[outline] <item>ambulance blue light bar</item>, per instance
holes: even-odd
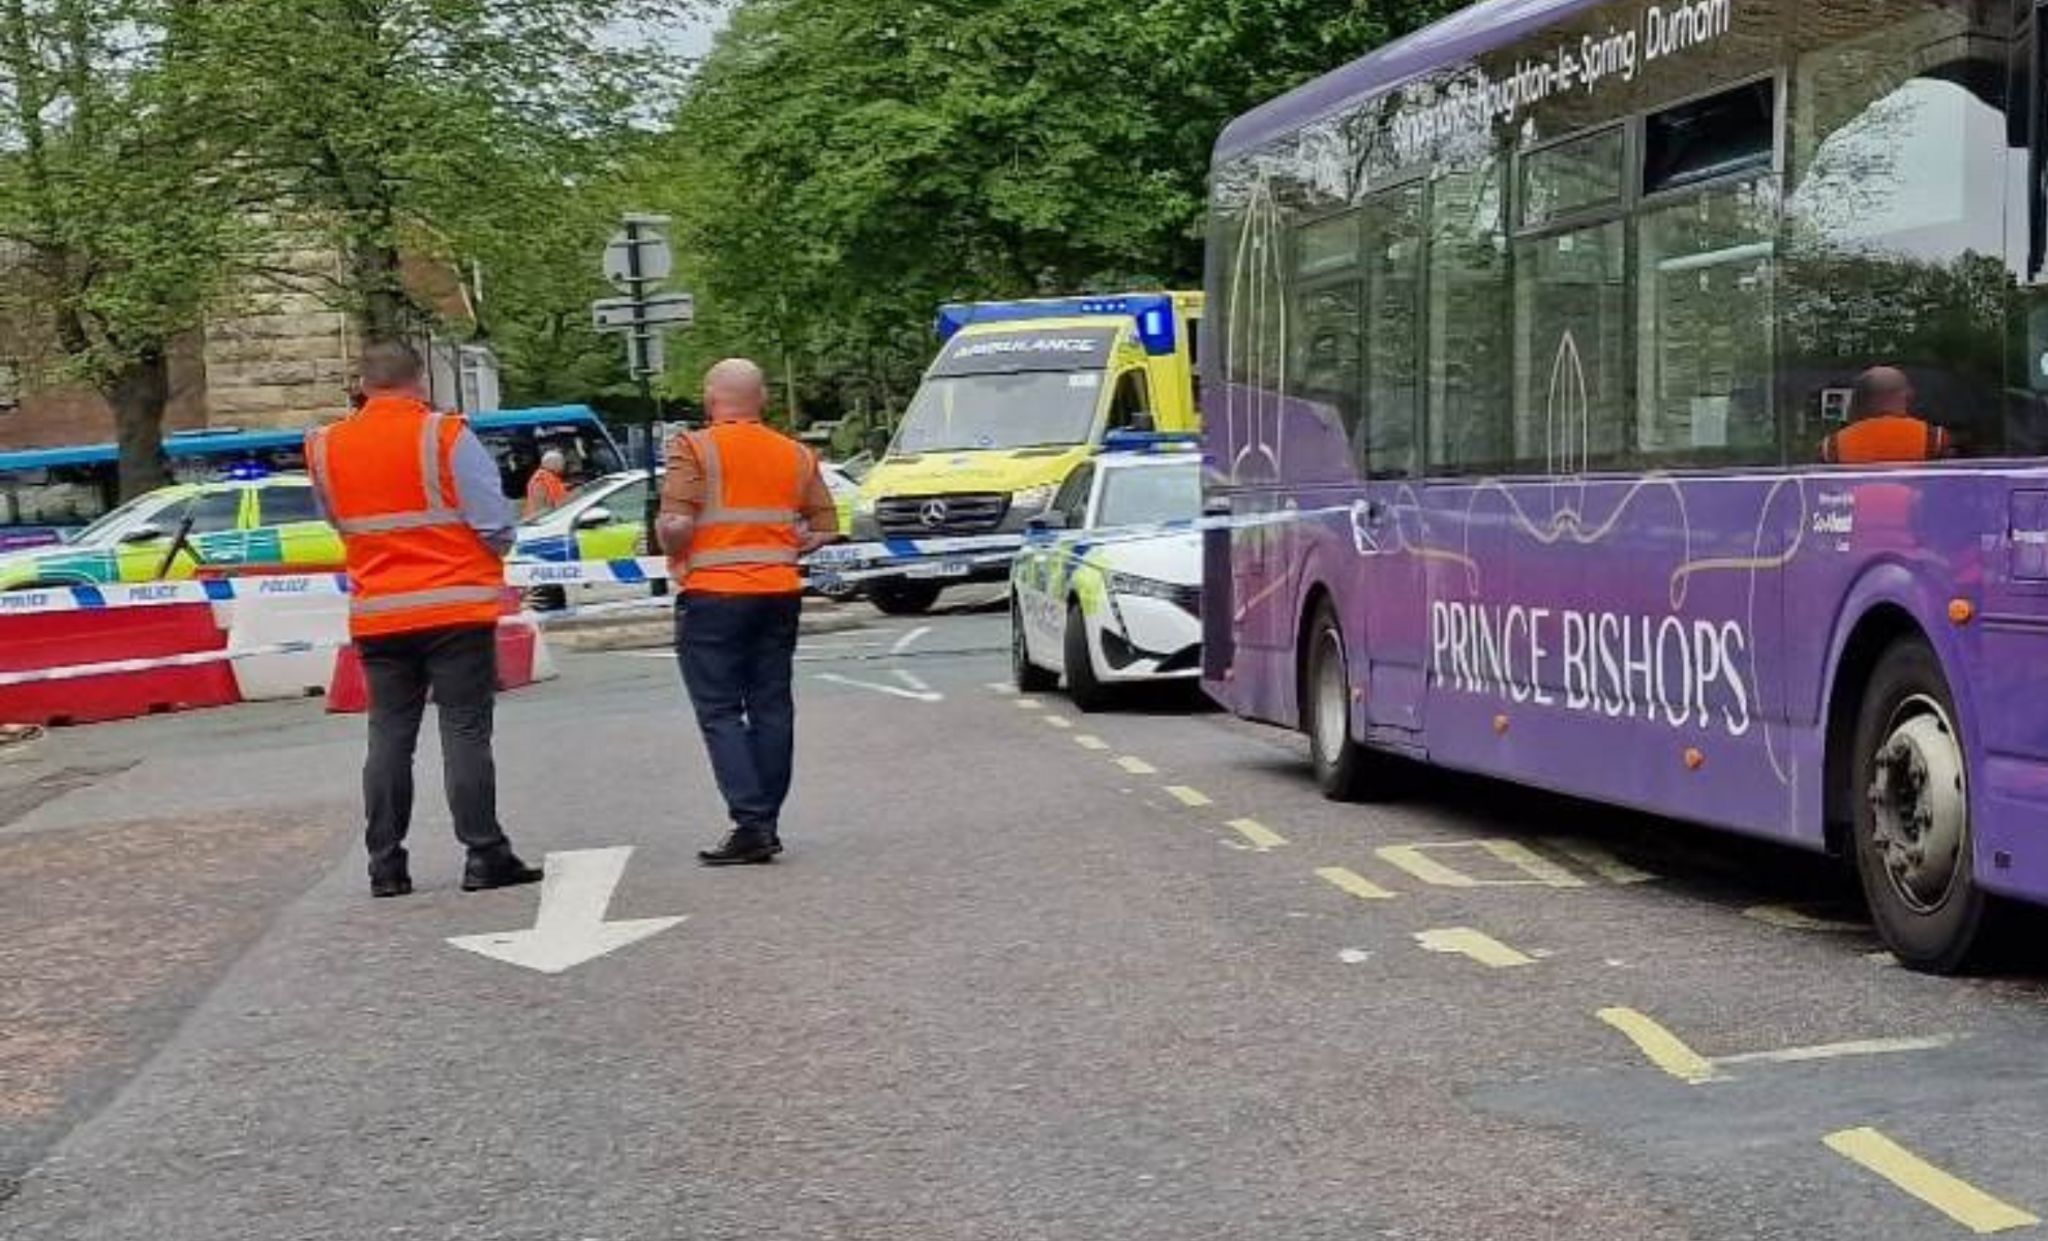
[[[1120,430],[1108,432],[1104,437],[1101,450],[1106,453],[1137,453],[1154,454],[1189,451],[1201,447],[1202,434],[1194,432],[1148,432]]]
[[[942,345],[970,325],[1038,320],[1063,317],[1128,316],[1136,321],[1140,345],[1152,356],[1171,356],[1177,348],[1177,318],[1170,294],[1137,294],[1129,295],[947,304],[939,309],[936,330]]]

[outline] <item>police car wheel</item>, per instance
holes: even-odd
[[[1849,788],[1853,799],[1854,855],[1861,883],[1879,933],[1902,965],[1939,975],[1961,972],[1973,964],[1998,907],[1974,880],[1974,846],[1965,755],[1948,686],[1933,649],[1918,639],[1896,643],[1878,662],[1858,715]]]
[[[1010,609],[1012,670],[1015,687],[1022,693],[1044,693],[1054,691],[1059,684],[1056,674],[1035,664],[1030,658],[1019,601],[1013,595]]]
[[[1310,631],[1301,684],[1301,713],[1317,783],[1327,800],[1342,802],[1364,801],[1380,793],[1386,760],[1358,742],[1352,735],[1351,691],[1345,640],[1333,609],[1325,602],[1319,609]]]
[[[1064,669],[1068,694],[1076,707],[1085,713],[1094,713],[1105,709],[1109,704],[1109,691],[1097,677],[1080,603],[1075,602],[1069,606],[1064,644]]]
[[[869,589],[870,600],[879,611],[890,616],[920,615],[929,611],[937,601],[943,588],[936,582],[901,581],[877,583]]]

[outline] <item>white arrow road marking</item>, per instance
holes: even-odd
[[[904,633],[891,647],[891,655],[903,655],[917,642],[932,631],[932,626],[923,626]]]
[[[603,918],[633,850],[630,846],[547,854],[536,923],[528,930],[449,938],[448,942],[457,948],[545,974],[558,974],[669,929],[685,919],[674,917],[608,922]]]
[[[817,679],[842,686],[862,689],[919,702],[936,703],[944,700],[944,695],[934,691],[922,691],[907,689],[900,686],[877,683],[833,674],[819,674]]]
[[[930,684],[914,674],[904,670],[894,670],[892,674],[901,682],[910,689],[923,694],[931,694],[935,692]]]

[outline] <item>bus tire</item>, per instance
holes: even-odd
[[[1067,693],[1077,709],[1085,713],[1101,712],[1109,706],[1110,692],[1097,677],[1080,604],[1076,601],[1069,606],[1064,637],[1063,659]]]
[[[1353,737],[1348,653],[1340,625],[1329,601],[1320,603],[1311,627],[1302,681],[1303,695],[1301,713],[1317,784],[1326,798],[1340,803],[1370,800],[1382,791],[1384,760]]]
[[[1995,901],[1975,883],[1967,766],[1950,690],[1935,653],[1925,641],[1916,637],[1895,642],[1878,661],[1859,709],[1852,755],[1853,842],[1857,869],[1877,930],[1902,965],[1928,973],[1951,974],[1966,969],[1985,940]]]
[[[869,588],[869,598],[876,608],[885,615],[900,616],[922,615],[932,609],[943,589],[938,583],[902,580],[876,583]]]
[[[1021,693],[1048,693],[1058,688],[1058,678],[1056,674],[1035,664],[1030,658],[1020,602],[1013,594],[1010,607],[1012,671],[1015,688]]]

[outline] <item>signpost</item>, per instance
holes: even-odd
[[[673,251],[668,235],[669,217],[629,213],[606,248],[602,262],[603,274],[625,296],[598,300],[591,305],[595,330],[626,335],[630,371],[638,384],[643,405],[650,413],[644,464],[649,481],[644,518],[648,554],[657,556],[661,551],[658,533],[659,489],[656,478],[661,450],[651,380],[665,369],[664,332],[689,325],[694,321],[694,297],[686,292],[656,292],[673,273]],[[656,581],[652,587],[654,595],[666,594],[668,584]]]

